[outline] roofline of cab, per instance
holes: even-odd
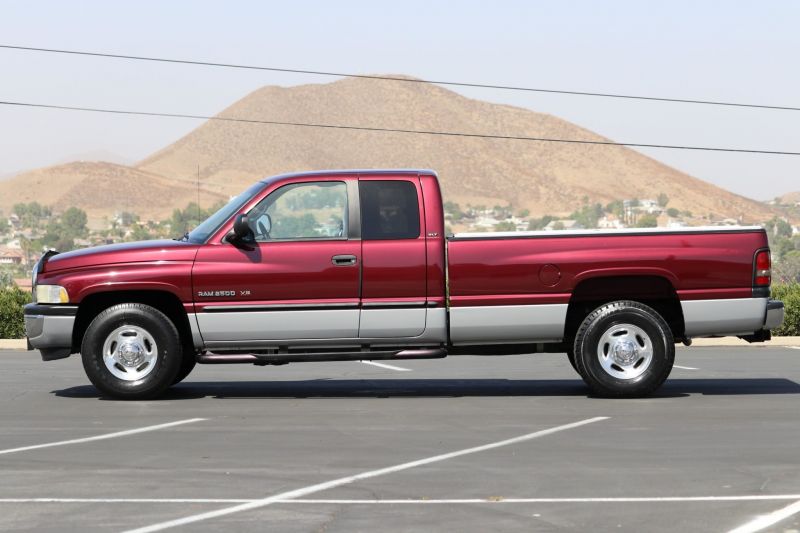
[[[371,174],[388,175],[411,174],[432,175],[438,179],[438,174],[433,169],[423,169],[401,168],[399,169],[346,169],[324,170],[305,171],[288,173],[276,175],[262,179],[260,182],[266,184],[279,180],[303,177],[346,175],[352,175]]]

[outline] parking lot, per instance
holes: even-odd
[[[655,397],[635,400],[607,400],[590,397],[564,356],[552,354],[503,357],[454,357],[443,360],[395,362],[385,366],[355,362],[294,364],[279,367],[199,366],[188,380],[157,402],[103,401],[85,378],[79,357],[43,364],[35,352],[3,351],[0,394],[0,530],[156,531],[171,527],[184,530],[367,531],[610,531],[795,531],[800,525],[800,349],[769,347],[702,348],[679,348],[672,376]]]

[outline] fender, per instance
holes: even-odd
[[[587,270],[579,273],[573,279],[574,283],[573,288],[577,287],[580,282],[595,278],[610,277],[635,276],[654,276],[666,278],[675,289],[680,282],[677,276],[669,270],[657,267],[651,267],[628,266],[624,267],[617,267]]]

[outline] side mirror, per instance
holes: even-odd
[[[255,241],[255,236],[249,224],[247,214],[238,214],[234,222],[232,236],[228,240],[232,242],[247,243],[251,243]]]

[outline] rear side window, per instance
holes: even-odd
[[[420,237],[419,204],[416,188],[413,183],[406,181],[359,181],[361,217],[362,221],[362,240],[414,239]]]

